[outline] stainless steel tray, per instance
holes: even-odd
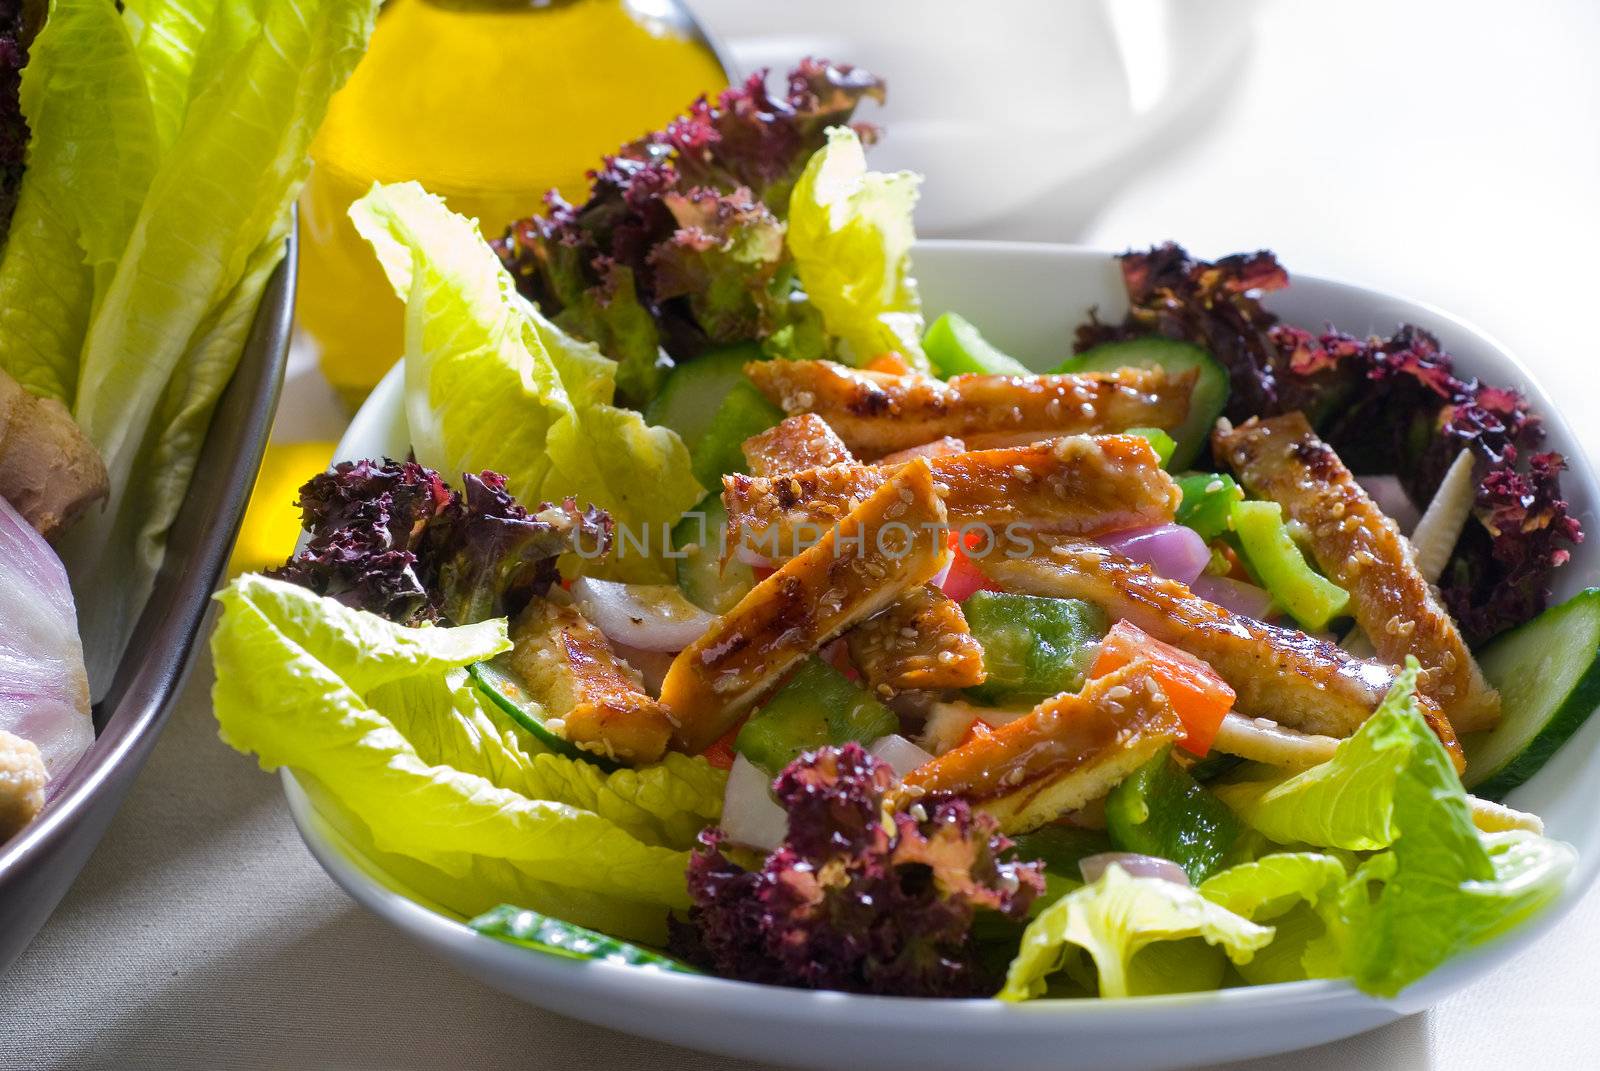
[[[0,971],[10,964],[37,933],[79,873],[149,755],[190,664],[212,594],[226,567],[263,455],[282,384],[293,319],[296,243],[291,233],[284,261],[270,278],[237,369],[219,401],[186,497],[171,531],[167,555],[150,600],[105,697],[94,709],[97,739],[37,820],[0,848]]]

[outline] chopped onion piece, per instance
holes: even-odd
[[[1196,578],[1190,587],[1195,594],[1234,613],[1252,618],[1259,621],[1266,621],[1271,616],[1272,600],[1270,593],[1256,585],[1226,577],[1203,575]]]
[[[649,693],[653,696],[659,697],[661,686],[667,671],[674,659],[673,652],[650,651],[632,647],[619,643],[612,643],[614,653],[640,674],[641,682]]]
[[[869,753],[889,765],[897,777],[901,777],[935,758],[932,754],[906,738],[897,734],[890,734],[872,743],[868,749]]]
[[[73,599],[64,567],[47,542],[0,496],[0,626],[0,728],[36,745],[53,785],[74,766],[94,740],[88,686]]]
[[[1183,525],[1165,524],[1156,526],[1114,533],[1098,540],[1107,548],[1128,558],[1149,565],[1158,575],[1188,585],[1201,575],[1211,558],[1210,549],[1197,532]]]
[[[1187,873],[1176,864],[1166,859],[1135,853],[1121,852],[1107,852],[1085,857],[1079,861],[1079,868],[1085,882],[1091,884],[1099,880],[1109,865],[1116,865],[1131,877],[1145,877],[1156,878],[1187,886],[1190,882]]]
[[[615,643],[645,651],[672,652],[681,651],[705,633],[715,619],[713,615],[689,602],[677,587],[670,585],[634,585],[581,577],[571,585],[571,593],[585,617]]]
[[[769,851],[777,849],[787,833],[787,814],[771,795],[772,778],[742,755],[736,755],[729,773],[720,825],[731,841],[753,848]]]

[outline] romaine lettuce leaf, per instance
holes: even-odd
[[[660,941],[667,907],[687,907],[685,846],[719,812],[724,776],[703,761],[679,756],[655,767],[611,773],[550,753],[482,698],[462,668],[509,648],[504,619],[453,628],[401,626],[283,582],[247,574],[218,596],[225,609],[212,643],[217,675],[212,697],[223,740],[238,750],[256,753],[263,768],[292,767],[340,831],[390,857],[410,859],[395,875],[451,909],[467,915],[502,902],[521,904],[626,937]]]
[[[60,0],[34,43],[19,97],[32,131],[28,162],[4,259],[0,261],[0,365],[33,394],[73,405],[79,374],[79,358],[94,306],[103,298],[157,167],[157,135],[144,78],[127,29],[114,6],[95,0]]]
[[[237,363],[260,295],[283,251],[289,208],[307,169],[307,149],[331,95],[358,61],[379,5],[375,0],[136,0],[126,8],[94,0],[58,0],[39,39],[23,85],[23,106],[33,126],[30,160],[0,274],[0,363],[34,393],[62,400],[106,462],[112,488],[106,508],[84,519],[60,544],[76,589],[92,687],[103,693],[162,562],[167,531],[184,495],[216,402]]]
[[[603,508],[636,543],[649,538],[650,556],[626,547],[605,567],[608,576],[638,582],[670,580],[669,562],[661,556],[670,525],[703,495],[682,440],[669,429],[648,427],[639,413],[611,406],[615,366],[593,346],[566,335],[516,292],[513,281],[481,238],[474,223],[455,214],[415,183],[376,187],[350,209],[358,231],[371,242],[397,293],[407,302],[406,405],[413,447],[420,462],[444,472],[492,470],[505,474],[512,495],[527,503],[571,497]]]
[[[1134,968],[1135,955],[1157,942],[1184,942],[1195,937],[1220,948],[1236,963],[1248,962],[1254,953],[1271,942],[1274,932],[1220,906],[1188,887],[1158,878],[1131,877],[1113,863],[1099,881],[1068,893],[1034,919],[1023,935],[1020,948],[998,998],[1015,1002],[1045,995],[1048,975],[1063,968],[1079,949],[1087,952],[1098,972],[1099,993],[1103,997],[1121,997],[1195,987],[1195,978],[1205,979],[1205,955],[1190,963],[1195,946],[1188,946],[1181,955],[1185,968],[1158,988],[1159,972]]]
[[[1355,734],[1340,743],[1331,759],[1284,779],[1213,785],[1213,791],[1252,827],[1274,842],[1363,851],[1387,848],[1397,837],[1395,798],[1398,784],[1413,761],[1418,742],[1409,715],[1415,714],[1410,702],[1416,674],[1402,673],[1386,700]]]
[[[1332,855],[1304,852],[1270,854],[1213,875],[1197,888],[1202,896],[1254,922],[1272,922],[1276,932],[1272,942],[1238,970],[1252,985],[1342,974],[1342,931],[1336,904],[1348,874],[1343,863]]]
[[[821,315],[828,332],[842,340],[853,363],[862,364],[887,351],[897,351],[915,367],[928,367],[921,346],[923,320],[915,280],[911,277],[912,217],[920,177],[910,172],[887,173],[867,172],[861,140],[848,126],[829,129],[827,145],[813,156],[795,186],[790,202],[787,240],[805,293]]]
[[[1379,851],[1363,860],[1337,893],[1337,919],[1329,925],[1329,940],[1342,946],[1342,967],[1364,991],[1385,997],[1394,995],[1455,954],[1506,929],[1559,894],[1576,856],[1568,845],[1526,832],[1481,834],[1474,826],[1465,792],[1445,750],[1425,722],[1414,698],[1418,665],[1410,659],[1377,712],[1324,763],[1282,781],[1219,787],[1218,792],[1257,830],[1278,843]],[[1327,943],[1308,950],[1312,958],[1331,956]]]

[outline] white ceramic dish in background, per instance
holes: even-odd
[[[777,5],[746,0],[687,0],[690,7],[744,72],[770,67],[774,84],[799,56],[812,55],[863,66],[889,79],[886,106],[863,105],[856,117],[885,126],[885,139],[872,151],[873,166],[881,170],[907,169],[939,179],[923,186],[917,215],[919,232],[936,236],[1071,241],[1114,190],[1148,160],[1205,126],[1211,107],[1226,89],[1250,38],[1255,0],[1008,0],[1003,4],[975,4],[962,0],[815,0],[803,5]]]
[[[1597,717],[1509,802],[1542,814],[1550,834],[1573,843],[1582,855],[1562,899],[1531,923],[1453,960],[1391,1001],[1368,998],[1343,981],[1317,981],[1118,1001],[1038,1001],[1016,1006],[993,1001],[933,1001],[800,991],[561,959],[478,936],[458,921],[407,898],[387,876],[324,822],[288,771],[283,780],[294,818],[315,857],[353,897],[424,947],[492,986],[562,1014],[669,1042],[752,1059],[812,1067],[917,1067],[933,1071],[1035,1067],[1154,1069],[1243,1058],[1323,1043],[1370,1029],[1430,1006],[1514,956],[1569,910],[1600,869],[1600,723]],[[1072,331],[1092,305],[1113,319],[1126,309],[1118,272],[1108,253],[1058,246],[933,241],[918,245],[916,268],[930,316],[953,307],[977,323],[998,346],[1041,367],[1056,363],[1069,349]],[[1353,333],[1390,330],[1403,320],[1437,331],[1464,371],[1523,389],[1546,419],[1551,447],[1567,452],[1572,466],[1564,484],[1577,514],[1592,528],[1600,490],[1560,413],[1517,360],[1484,334],[1433,307],[1346,284],[1302,276],[1268,303],[1290,322],[1317,328],[1328,320]],[[405,455],[408,446],[398,369],[381,384],[352,423],[338,451],[341,458]],[[1600,539],[1578,546],[1573,562],[1560,572],[1559,598],[1593,582],[1600,569]]]

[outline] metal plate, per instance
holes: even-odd
[[[10,964],[34,937],[81,870],[150,753],[189,666],[214,591],[225,570],[265,449],[283,380],[294,310],[296,242],[291,232],[284,260],[269,280],[238,367],[219,400],[187,494],[171,530],[165,562],[107,695],[93,710],[99,736],[39,818],[0,848],[0,971]]]

